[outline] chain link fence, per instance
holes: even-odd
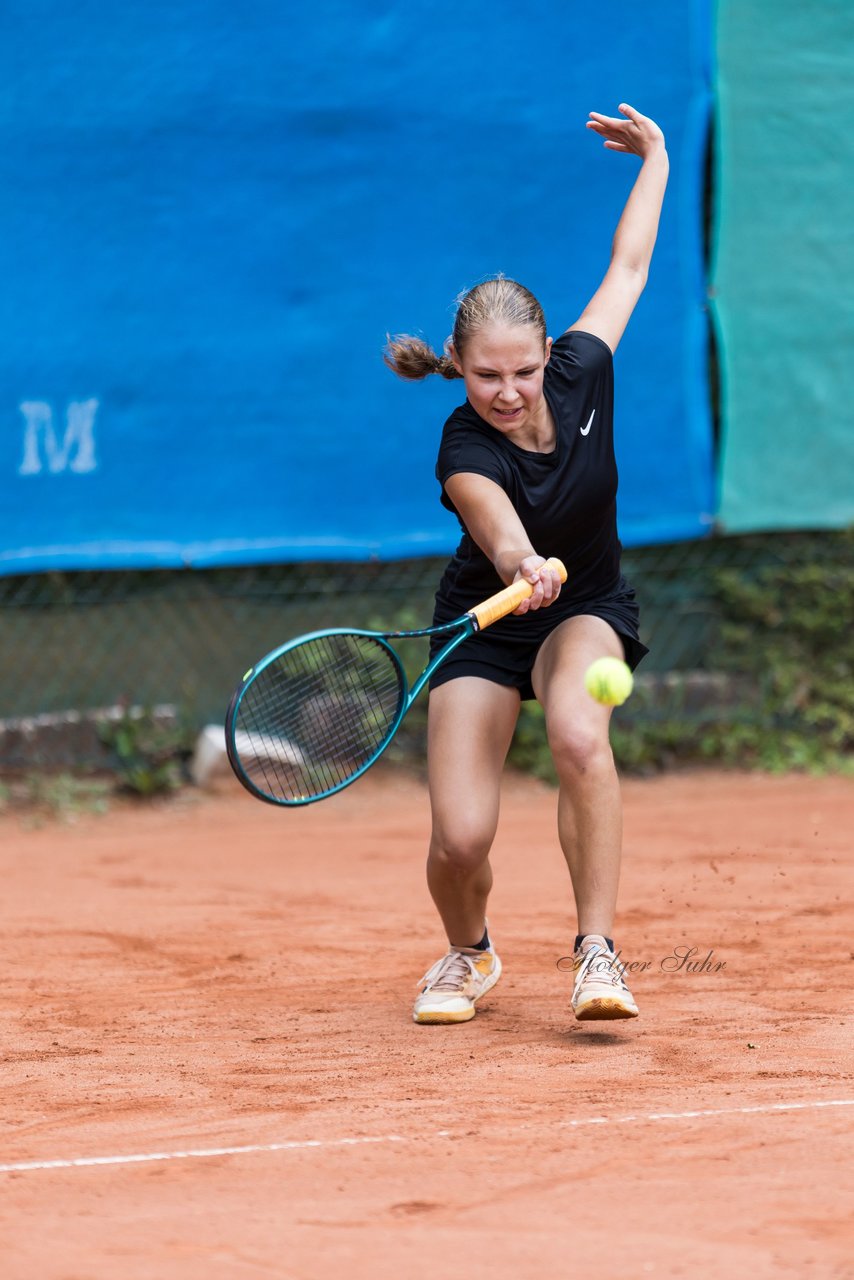
[[[195,571],[58,572],[0,578],[0,767],[91,766],[104,756],[93,722],[129,707],[155,709],[179,719],[191,731],[222,720],[231,691],[251,662],[278,644],[301,633],[330,626],[411,627],[429,625],[434,591],[446,557],[393,562],[288,564]],[[824,535],[767,535],[738,538],[714,537],[700,541],[631,549],[624,553],[624,571],[637,589],[642,611],[642,637],[652,650],[641,669],[641,680],[656,681],[673,672],[708,673],[707,687],[713,690],[720,619],[714,579],[721,569],[758,570],[767,565],[821,563]]]

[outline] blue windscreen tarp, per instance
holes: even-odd
[[[440,505],[433,470],[441,424],[461,396],[461,383],[402,384],[380,362],[386,331],[420,331],[438,346],[450,331],[457,292],[498,270],[523,281],[543,300],[552,335],[573,323],[607,267],[611,236],[637,169],[637,159],[608,153],[584,126],[590,108],[615,113],[622,100],[659,119],[667,135],[673,174],[651,279],[616,361],[622,540],[632,544],[698,536],[710,523],[712,479],[701,236],[701,185],[709,103],[710,22],[705,2],[674,0],[627,10],[618,23],[603,7],[552,6],[542,15],[496,0],[470,0],[452,21],[429,6],[332,3],[294,6],[263,0],[236,8],[223,0],[117,5],[14,0],[4,10],[0,231],[0,377],[4,428],[0,441],[0,571],[226,564],[274,560],[392,557],[445,552],[457,542],[456,522]]]

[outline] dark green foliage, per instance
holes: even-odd
[[[185,781],[185,764],[193,749],[196,732],[171,715],[158,714],[151,708],[127,708],[120,718],[102,722],[98,730],[101,741],[111,750],[125,789],[144,798],[178,790]]]
[[[772,769],[847,767],[854,759],[854,536],[826,540],[826,557],[806,564],[768,566],[754,573],[720,570],[716,584],[722,618],[719,668],[752,682],[752,695],[739,716],[731,718],[725,735],[713,735],[709,746],[723,755]]]

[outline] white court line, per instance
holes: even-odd
[[[276,1143],[214,1148],[191,1149],[183,1151],[161,1152],[124,1155],[23,1162],[10,1164],[0,1164],[0,1172],[18,1172],[35,1170],[56,1169],[104,1165],[120,1165],[160,1161],[200,1158],[302,1149],[335,1147],[410,1141],[414,1139],[396,1135],[384,1135],[373,1137],[359,1137],[325,1140],[284,1141]],[[446,1130],[429,1135],[434,1138],[451,1136]]]
[[[274,1143],[174,1151],[0,1164],[0,1172],[20,1172],[111,1165],[124,1165],[163,1161],[206,1158],[283,1151],[421,1141],[455,1137],[452,1130],[440,1130],[429,1134],[407,1136],[395,1135],[367,1136],[324,1140],[287,1141]],[[712,1109],[593,1117],[554,1122],[550,1128],[576,1128],[598,1125],[653,1122],[754,1114],[767,1114],[792,1111],[854,1106],[854,1098],[820,1101],[783,1103]],[[534,1126],[523,1123],[513,1128],[524,1129]]]
[[[653,1122],[663,1120],[675,1120],[744,1114],[767,1113],[834,1107],[854,1106],[854,1099],[770,1104],[764,1104],[733,1108],[701,1109],[689,1111],[648,1113],[643,1115],[628,1115],[616,1117],[597,1117],[557,1122],[554,1127],[579,1127],[595,1124],[612,1124],[638,1122]]]

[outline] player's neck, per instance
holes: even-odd
[[[550,453],[554,451],[556,444],[556,431],[552,414],[544,397],[541,405],[522,430],[518,437],[514,437],[514,441],[518,446],[531,452]]]

